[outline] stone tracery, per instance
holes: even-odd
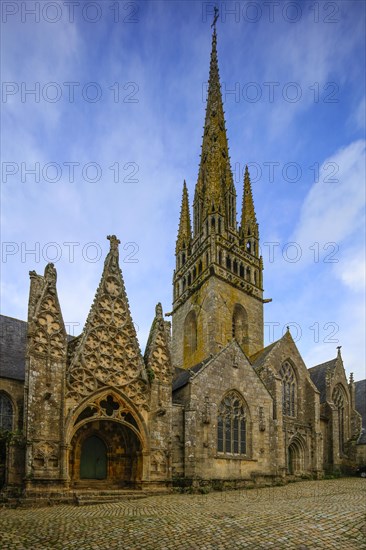
[[[68,395],[76,400],[80,397],[85,397],[100,388],[107,386],[123,387],[125,394],[138,405],[148,409],[146,390],[147,379],[134,328],[130,314],[122,276],[118,264],[118,240],[113,236],[109,238],[111,242],[111,249],[106,259],[102,278],[82,336],[71,357],[67,375]]]

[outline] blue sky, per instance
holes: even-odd
[[[140,343],[143,350],[157,301],[161,301],[165,312],[171,311],[175,240],[177,232],[183,179],[187,181],[191,202],[198,171],[211,43],[212,2],[119,2],[106,0],[97,2],[13,2],[2,2],[2,247],[1,272],[3,314],[26,320],[30,269],[42,273],[47,262],[54,260],[58,273],[58,291],[64,317],[70,333],[80,333],[100,279],[108,243],[105,236],[116,233],[120,240],[121,266]],[[251,173],[264,262],[265,297],[274,301],[265,305],[265,344],[280,337],[288,324],[308,367],[334,357],[340,344],[347,372],[360,379],[365,377],[365,75],[365,2],[348,0],[337,2],[218,2],[221,14],[217,25],[220,72],[231,159],[240,206],[243,170],[247,162]]]

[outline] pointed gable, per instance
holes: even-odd
[[[257,372],[259,374],[266,372],[268,374],[272,373],[271,379],[274,376],[279,376],[278,371],[283,362],[289,359],[295,363],[297,367],[307,379],[310,385],[314,390],[319,391],[309,375],[309,371],[306,366],[289,330],[278,340],[274,342],[259,352],[251,356],[250,360],[254,368]]]
[[[319,391],[320,393],[320,402],[322,403],[326,401],[326,387],[327,385],[326,380],[329,375],[336,367],[336,358],[308,369],[312,381]]]
[[[149,377],[156,377],[161,382],[170,384],[172,379],[171,360],[168,337],[161,304],[159,303],[156,307],[156,313],[150,332],[144,356],[146,366]]]
[[[110,241],[110,250],[105,260],[103,274],[82,334],[75,348],[71,354],[67,377],[68,397],[78,400],[96,391],[100,388],[108,386],[119,388],[136,404],[147,408],[147,398],[146,393],[147,377],[134,326],[131,316],[123,279],[119,264],[118,245],[120,241],[114,235],[107,237]]]
[[[49,263],[45,269],[44,276],[37,275],[34,271],[30,271],[31,285],[28,318],[28,345],[27,349],[28,353],[57,359],[66,357],[67,345],[66,333],[56,288],[57,273],[53,263]]]
[[[319,391],[320,393],[320,402],[322,403],[327,401],[331,401],[334,388],[337,383],[341,383],[346,392],[348,393],[348,384],[340,351],[340,347],[339,346],[337,356],[333,359],[313,367],[309,369],[309,373],[313,382]]]

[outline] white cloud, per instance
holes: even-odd
[[[324,243],[334,242],[338,244],[342,242],[354,233],[361,230],[363,219],[365,200],[365,140],[359,140],[343,148],[324,161],[320,169],[318,182],[313,185],[305,200],[301,210],[299,222],[294,233],[294,240],[304,246],[308,246],[315,242]]]
[[[365,250],[362,246],[356,249],[354,248],[349,248],[342,258],[342,262],[335,264],[334,269],[335,274],[342,282],[346,286],[353,291],[358,292],[364,292],[366,284]]]

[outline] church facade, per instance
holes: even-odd
[[[242,485],[283,480],[290,476],[320,477],[326,472],[353,469],[358,460],[361,417],[356,408],[353,375],[347,380],[341,355],[308,370],[288,330],[281,339],[264,348],[263,327],[263,264],[249,170],[245,170],[243,200],[238,228],[236,192],[231,171],[218,67],[216,28],[213,33],[207,105],[200,167],[194,196],[192,228],[188,192],[184,182],[173,282],[173,307],[170,321],[165,320],[161,305],[157,305],[144,355],[140,351],[120,267],[117,236],[109,236],[110,246],[97,292],[83,330],[79,337],[71,338],[66,333],[57,292],[57,273],[52,263],[47,265],[43,276],[30,271],[30,290],[27,322],[1,316],[2,361],[0,371],[0,481],[4,491],[21,488],[25,495],[72,491],[84,487],[104,488],[161,489],[176,483],[219,486],[230,484]]]

